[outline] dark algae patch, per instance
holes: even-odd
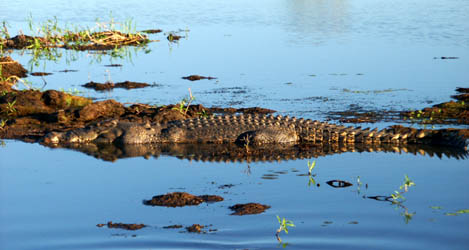
[[[231,215],[240,215],[238,216],[246,215],[250,215],[262,213],[267,209],[271,207],[270,206],[257,203],[248,203],[244,204],[236,204],[232,206],[231,206],[228,208],[234,211]]]
[[[191,206],[195,206],[200,204],[204,202],[216,202],[223,201],[222,197],[214,195],[205,195],[197,196],[184,192],[174,192],[163,195],[159,195],[155,196],[150,200],[144,200],[143,205],[156,206],[176,207]]]
[[[148,225],[142,224],[136,224],[118,223],[114,223],[111,221],[107,222],[109,223],[103,224],[99,224],[95,225],[98,227],[102,227],[106,226],[109,228],[114,228],[128,230],[138,230],[143,228],[147,226]]]
[[[217,78],[209,76],[192,75],[189,76],[182,77],[182,79],[188,80],[190,81],[194,81],[206,79],[208,80],[217,79]]]
[[[111,82],[99,83],[91,81],[83,85],[82,86],[86,88],[90,88],[95,90],[97,91],[101,91],[110,90],[116,88],[133,89],[138,88],[142,88],[150,86],[150,84],[137,82],[127,81],[115,83]]]

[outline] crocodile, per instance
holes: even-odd
[[[467,150],[469,140],[460,134],[458,129],[418,129],[400,126],[392,126],[381,130],[366,128],[339,125],[307,119],[276,115],[221,115],[214,116],[172,121],[165,123],[141,123],[120,121],[116,119],[102,121],[86,127],[62,132],[50,132],[41,141],[46,144],[89,143],[87,142],[103,143],[130,144],[165,143],[207,143],[220,144],[233,143],[246,146],[272,144],[307,144],[330,143],[353,144],[389,144],[400,145],[409,144],[442,145],[454,147]]]

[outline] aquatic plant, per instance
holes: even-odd
[[[308,173],[310,177],[312,175],[312,171],[314,168],[316,164],[316,163],[315,159],[312,163],[309,161],[307,162],[308,168]]]
[[[316,185],[315,179],[313,177],[317,176],[314,174],[312,174],[312,170],[313,170],[316,164],[316,163],[315,159],[312,163],[309,161],[307,162],[308,170],[309,181],[308,182],[308,186],[311,186],[311,184]]]
[[[181,114],[186,115],[187,115],[188,110],[193,100],[194,102],[195,98],[192,94],[191,89],[192,88],[188,88],[189,92],[189,98],[183,98],[177,105],[177,107],[174,107],[173,110],[176,110],[180,112]]]
[[[394,194],[391,194],[392,199],[395,201],[399,202],[405,200],[405,197],[402,195],[407,192],[408,192],[409,187],[414,186],[415,186],[415,183],[406,175],[405,174],[405,179],[403,185],[400,186],[399,189],[404,191],[394,191]]]
[[[124,47],[129,46],[144,47],[153,40],[148,39],[146,35],[136,31],[136,25],[131,18],[121,23],[115,22],[111,14],[109,22],[100,22],[98,18],[94,27],[85,27],[73,26],[71,27],[67,24],[60,26],[56,16],[43,22],[35,23],[31,14],[27,20],[31,36],[20,34],[22,41],[11,48],[31,50],[32,58],[29,63],[31,70],[33,66],[39,66],[41,61],[57,61],[63,56],[60,48],[71,50],[88,50],[111,51],[107,53],[112,58],[128,58],[132,53]],[[10,37],[7,27],[7,22],[3,20],[3,25],[0,29],[0,46],[2,46],[1,52],[7,41]],[[72,61],[77,59],[75,55],[71,55]],[[145,49],[146,54],[151,50]]]
[[[279,227],[276,231],[276,237],[279,242],[283,242],[282,241],[279,235],[283,230],[287,235],[288,233],[288,227],[295,227],[295,226],[291,220],[287,220],[286,218],[282,218],[282,220],[277,214],[278,224],[279,222]]]

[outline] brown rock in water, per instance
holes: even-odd
[[[267,209],[271,207],[270,206],[257,203],[249,203],[245,204],[237,204],[233,206],[229,207],[229,209],[236,211],[230,215],[247,215],[258,214],[263,212]]]
[[[204,202],[214,202],[223,201],[223,197],[212,195],[207,195],[197,196],[184,192],[175,192],[167,194],[155,196],[150,200],[144,200],[143,202],[145,205],[156,206],[179,207],[191,205],[198,205]]]

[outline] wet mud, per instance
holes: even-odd
[[[144,200],[143,205],[154,206],[176,207],[191,206],[196,206],[202,203],[207,202],[218,202],[223,201],[223,197],[215,195],[205,195],[197,196],[184,192],[174,192],[163,195],[159,195],[155,196],[150,200]]]
[[[95,225],[98,227],[102,227],[106,226],[109,228],[115,228],[127,230],[131,230],[132,231],[141,229],[145,227],[147,227],[147,225],[143,224],[134,224],[118,223],[114,223],[111,221],[107,222],[109,223],[103,224],[99,224]]]
[[[270,208],[270,206],[257,203],[248,203],[244,204],[236,204],[232,206],[231,206],[228,208],[234,211],[231,215],[240,215],[238,216],[246,215],[250,215],[263,213],[265,210]]]
[[[102,91],[111,90],[115,88],[121,88],[129,90],[129,89],[144,88],[152,85],[147,83],[143,83],[137,82],[127,81],[115,83],[111,82],[99,83],[91,81],[83,85],[82,86],[86,88],[90,88],[93,89],[97,91]]]
[[[28,72],[22,65],[8,56],[4,57],[0,57],[1,77],[2,79],[6,79],[10,77],[15,76],[21,78],[23,78],[27,76],[27,72]]]
[[[182,77],[182,79],[189,80],[189,81],[193,81],[204,80],[204,79],[209,80],[217,79],[217,78],[209,76],[192,75],[188,76]]]

